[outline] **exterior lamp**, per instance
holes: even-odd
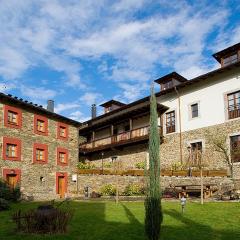
[[[15,170],[12,169],[10,172],[11,174],[15,174]]]
[[[180,202],[182,209],[182,215],[184,213],[186,204],[186,199],[183,193],[182,196],[180,200]]]
[[[112,156],[111,159],[112,159],[112,163],[117,160],[117,156]]]

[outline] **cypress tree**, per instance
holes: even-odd
[[[161,225],[163,218],[161,204],[160,176],[160,139],[158,125],[158,121],[157,106],[156,97],[154,92],[154,88],[152,85],[151,89],[150,106],[150,115],[149,150],[149,170],[146,175],[147,183],[147,194],[145,202],[145,231],[146,235],[149,240],[158,240],[160,236]]]

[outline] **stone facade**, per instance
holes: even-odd
[[[54,199],[60,197],[56,192],[56,173],[67,173],[68,178],[67,181],[67,194],[75,189],[75,184],[72,180],[72,173],[75,168],[78,161],[78,128],[66,122],[64,123],[68,125],[69,131],[68,140],[62,140],[57,138],[57,126],[58,122],[63,122],[62,120],[58,120],[48,116],[48,135],[45,136],[34,133],[34,114],[42,115],[39,112],[23,108],[17,107],[21,109],[22,113],[22,127],[18,129],[6,127],[4,123],[4,103],[0,102],[0,140],[1,144],[0,153],[0,178],[3,177],[3,173],[4,169],[17,169],[21,170],[20,183],[21,189],[23,196],[30,197],[35,200]],[[7,160],[3,159],[3,137],[7,137],[19,139],[21,142],[21,161]],[[48,162],[45,164],[33,163],[33,143],[47,144],[48,148]],[[61,166],[57,164],[57,147],[68,149],[68,164],[65,166]]]
[[[240,133],[240,122],[239,118],[234,120],[228,121],[222,124],[207,127],[185,132],[182,133],[182,165],[186,165],[189,159],[188,147],[190,143],[195,142],[202,141],[203,148],[203,152],[202,159],[206,169],[228,169],[229,172],[229,167],[226,162],[222,154],[214,150],[214,146],[212,143],[212,139],[219,137],[227,137],[227,142],[230,136],[235,134]],[[147,143],[144,144],[136,144],[132,146],[127,146],[120,149],[111,150],[107,151],[103,151],[104,155],[102,157],[101,152],[93,154],[88,157],[81,157],[79,161],[89,161],[97,167],[101,167],[103,158],[103,164],[112,162],[111,156],[118,156],[118,160],[122,169],[131,169],[136,168],[136,163],[142,162],[148,160],[148,154]],[[163,142],[160,147],[161,165],[161,169],[170,169],[176,164],[180,163],[180,133],[172,133],[164,135]],[[240,163],[234,163],[233,168],[234,174],[234,178],[240,178]],[[229,142],[225,145],[230,146]]]
[[[84,193],[84,187],[89,186],[91,191],[100,192],[101,188],[102,187],[108,184],[112,184],[115,187],[118,183],[120,195],[124,191],[125,187],[130,184],[135,184],[141,186],[145,186],[145,181],[144,177],[136,176],[126,176],[106,175],[78,175],[78,183],[77,192],[74,191],[72,194],[83,195]],[[195,185],[200,185],[200,177],[161,177],[161,187],[163,190],[167,187],[187,184],[188,185],[192,184]],[[224,185],[233,185],[233,181],[226,177],[203,177],[203,184],[212,184],[216,185],[219,190]]]

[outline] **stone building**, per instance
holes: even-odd
[[[230,176],[230,169],[223,154],[216,151],[216,148],[214,143],[217,138],[226,139],[226,147],[232,162],[234,178],[240,178],[240,155],[231,150],[240,146],[240,43],[239,43],[214,54],[213,57],[220,63],[220,67],[217,69],[192,79],[186,79],[175,71],[154,81],[160,85],[160,91],[156,93],[158,105],[159,121],[159,128],[161,139],[161,168],[167,170],[178,166],[185,167],[190,163],[194,166],[197,156],[196,154],[201,154],[201,163],[208,169],[214,169],[218,170],[223,169],[227,170]],[[106,164],[110,164],[116,160],[121,161],[121,168],[135,168],[137,164],[148,160],[148,150],[147,145],[148,139],[149,117],[149,96],[126,105],[120,102],[112,100],[101,105],[104,109],[104,115],[96,116],[96,106],[93,106],[93,110],[92,119],[82,124],[79,131],[81,139],[80,146],[80,161],[90,162],[96,166],[101,168]]]
[[[113,100],[100,104],[104,109],[104,114],[96,116],[96,105],[92,105],[92,119],[83,123],[78,122],[59,115],[53,112],[53,107],[50,101],[47,109],[8,95],[0,94],[0,131],[1,147],[0,176],[13,185],[20,183],[23,194],[38,199],[49,199],[67,196],[72,196],[76,193],[82,193],[85,186],[89,186],[98,191],[101,186],[108,183],[114,183],[117,177],[109,175],[76,175],[76,168],[78,161],[89,162],[97,168],[102,169],[113,165],[116,161],[122,169],[134,169],[148,160],[149,111],[150,107],[149,96],[128,104]],[[190,170],[200,164],[204,165],[205,169],[214,170],[224,170],[231,174],[230,169],[223,154],[216,151],[215,140],[222,139],[227,154],[230,158],[233,171],[233,179],[240,179],[240,153],[236,151],[240,146],[240,42],[213,55],[216,60],[222,65],[217,69],[192,79],[186,79],[175,71],[154,81],[160,89],[156,94],[159,119],[159,130],[161,141],[161,169],[166,171],[174,169],[188,168]],[[162,177],[161,183],[165,186],[172,184],[187,183],[196,184],[200,180],[191,176],[184,177]],[[121,176],[118,180],[122,188],[130,183],[143,182],[144,178],[133,176]],[[203,181],[218,184],[229,182],[229,178],[220,178],[208,177]]]
[[[42,199],[53,199],[66,196],[75,189],[76,184],[72,179],[72,174],[76,167],[78,160],[78,131],[79,123],[54,113],[54,105],[52,101],[48,101],[48,110],[42,107],[15,97],[0,93],[0,142],[1,146],[0,151],[0,177],[6,180],[9,184],[14,186],[19,183],[24,197],[35,200]]]

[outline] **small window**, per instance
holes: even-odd
[[[196,104],[192,104],[191,107],[191,117],[193,118],[197,118],[199,115],[198,103],[194,103]]]
[[[6,105],[4,107],[4,125],[7,127],[12,128],[16,128],[20,129],[22,126],[22,113],[21,109],[18,109],[18,108]]]
[[[6,156],[9,157],[13,157],[11,158],[17,157],[17,145],[15,144],[7,144],[6,149]]]
[[[59,129],[60,133],[59,133],[61,137],[66,137],[66,128],[62,126],[60,126],[60,131]]]
[[[5,137],[3,137],[3,159],[7,160],[20,161],[21,159],[21,140],[13,138]]]
[[[38,115],[35,114],[34,117],[34,133],[41,135],[46,135],[44,136],[48,135],[48,119],[46,117]]]
[[[240,162],[240,135],[238,135],[230,137],[231,151],[231,156],[232,162]]]
[[[45,132],[45,128],[44,121],[41,120],[37,120],[37,131],[44,132]]]
[[[57,164],[61,166],[65,166],[68,165],[68,150],[64,148],[57,148]]]
[[[66,163],[66,153],[63,152],[59,152],[59,162],[62,163]]]
[[[69,130],[68,130],[69,128],[67,124],[61,123],[59,122],[57,125],[57,137],[58,139],[67,140],[68,138]]]
[[[37,147],[36,152],[36,160],[39,161],[45,161],[45,156],[44,158],[45,153],[44,155],[44,149],[38,149]]]
[[[12,111],[8,111],[8,123],[11,124],[18,125],[18,114],[17,113]]]
[[[33,148],[33,162],[36,163],[40,164],[44,164],[48,162],[48,146],[45,144],[34,143]]]
[[[222,59],[222,65],[225,66],[235,63],[238,61],[238,55],[236,52],[236,54],[226,57]]]
[[[240,91],[238,91],[227,95],[228,105],[228,115],[229,119],[232,119],[240,117]]]
[[[176,128],[175,130],[175,111],[171,111],[173,112],[166,113],[166,131],[167,135],[169,133],[175,132]]]

